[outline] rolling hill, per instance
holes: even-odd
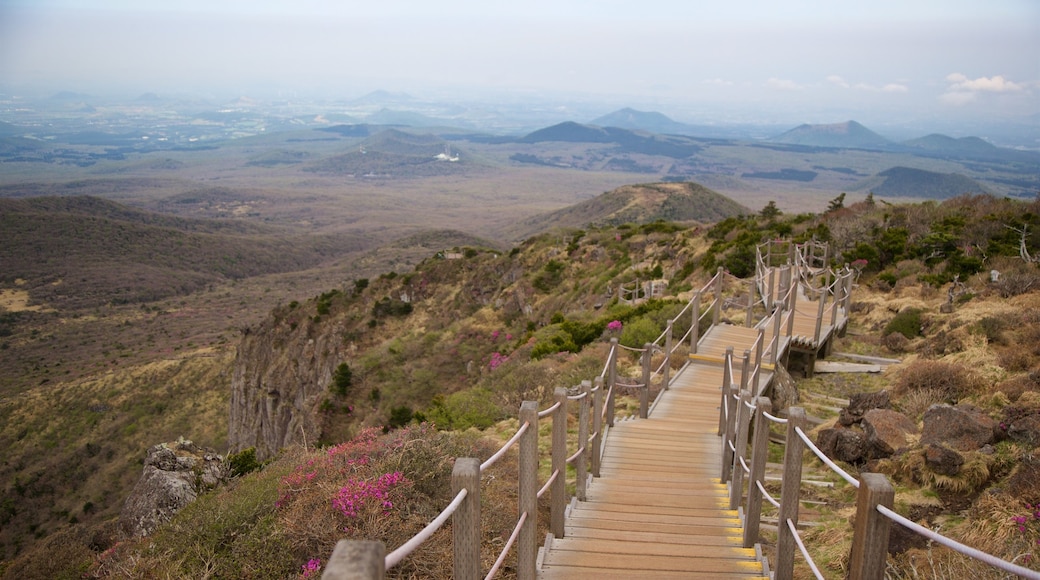
[[[692,182],[641,184],[624,186],[575,205],[525,220],[518,225],[516,237],[523,237],[558,228],[615,225],[626,223],[647,223],[659,220],[710,223],[732,216],[752,213],[748,208],[714,191]]]
[[[14,285],[19,279],[34,301],[69,308],[93,307],[109,303],[135,303],[190,293],[214,283],[268,273],[290,272],[312,267],[328,259],[371,246],[362,236],[303,236],[277,228],[235,221],[187,219],[139,210],[96,197],[78,196],[13,199],[0,199],[0,261],[4,266],[0,281]]]
[[[446,141],[432,134],[409,133],[395,129],[387,129],[370,136],[362,142],[356,150],[320,160],[311,166],[310,170],[317,172],[362,177],[426,177],[442,175],[452,175],[462,173],[467,165],[457,147],[450,146]]]
[[[851,120],[843,123],[816,125],[805,124],[770,139],[769,142],[796,145],[831,148],[866,149],[885,149],[892,145],[891,141],[877,134],[855,121]]]
[[[906,167],[894,167],[879,173],[854,188],[863,191],[868,190],[879,196],[933,199],[946,199],[965,194],[973,194],[988,193],[987,189],[974,180],[960,174],[952,173],[941,173]]]
[[[660,112],[642,112],[628,107],[591,120],[589,124],[604,127],[615,127],[624,129],[664,134],[690,134],[692,127],[683,123],[675,121]]]

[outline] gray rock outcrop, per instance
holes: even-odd
[[[139,537],[148,535],[184,507],[196,499],[200,492],[213,487],[228,479],[229,471],[224,458],[210,449],[203,448],[185,440],[156,445],[148,449],[142,475],[121,510],[119,522],[121,531],[130,537]]]

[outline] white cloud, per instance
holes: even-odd
[[[830,83],[840,87],[846,89],[850,88],[850,84],[842,77],[837,75],[830,75],[825,79]]]
[[[703,81],[703,84],[711,85],[716,86],[733,86],[734,82],[719,78],[714,78],[712,79],[707,79]]]
[[[765,82],[767,87],[778,90],[793,91],[802,90],[803,87],[794,81],[786,79],[781,79],[774,77]]]
[[[892,93],[904,93],[909,91],[909,89],[906,85],[895,83],[890,83],[885,85],[879,89],[883,92]]]
[[[950,84],[946,92],[994,92],[998,93],[1015,92],[1023,90],[1023,86],[1017,83],[1008,80],[999,74],[992,77],[980,77],[976,79],[970,79],[966,76],[960,73],[952,73],[945,78]]]

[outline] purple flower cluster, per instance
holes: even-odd
[[[354,518],[358,516],[362,509],[372,501],[378,502],[384,511],[391,509],[393,504],[389,497],[390,490],[405,480],[401,472],[392,472],[383,475],[373,482],[352,478],[348,480],[347,485],[343,486],[332,501],[333,507],[339,510],[345,517]]]
[[[508,356],[503,355],[498,352],[494,352],[491,356],[489,363],[490,370],[495,370],[499,366],[508,360]]]
[[[299,577],[301,579],[318,577],[321,569],[321,559],[310,559],[307,563],[302,566],[302,571]]]
[[[613,320],[607,324],[606,329],[612,332],[616,332],[621,330],[623,325],[620,320]]]

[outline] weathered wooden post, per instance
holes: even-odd
[[[689,350],[690,354],[696,354],[699,337],[699,332],[700,314],[699,309],[700,305],[701,293],[699,290],[694,295],[691,304],[691,316],[690,345]]]
[[[780,329],[782,322],[785,309],[782,305],[776,308],[773,315],[774,316],[773,325],[773,347],[771,352],[770,363],[775,366],[777,364],[781,347],[780,340]]]
[[[752,324],[753,312],[755,301],[755,288],[756,284],[754,279],[749,282],[749,288],[747,298],[747,305],[745,317],[745,328],[750,328]]]
[[[480,460],[475,458],[456,458],[451,477],[452,493],[454,497],[464,488],[468,493],[452,517],[453,554],[453,578],[461,580],[476,580],[482,577],[480,552],[481,536],[480,505]]]
[[[720,319],[722,304],[722,296],[723,268],[719,266],[715,279],[714,297],[712,323],[714,325],[718,325]]]
[[[769,431],[769,422],[763,413],[770,413],[772,409],[769,397],[758,397],[756,403],[754,431],[750,469],[751,472],[748,479],[748,493],[745,506],[745,516],[743,546],[748,549],[758,542],[763,498],[760,490],[757,484],[764,481],[768,453]]]
[[[594,381],[595,384],[593,398],[592,428],[594,433],[592,440],[591,472],[593,477],[600,477],[601,457],[604,424],[603,419],[604,383],[602,376],[597,376]]]
[[[806,421],[804,409],[797,407],[789,407],[780,505],[778,516],[778,525],[776,578],[787,579],[792,577],[795,552],[798,551],[794,537],[787,523],[788,519],[797,527],[802,467],[802,457],[804,444],[796,432],[796,428],[804,428]]]
[[[727,398],[732,382],[731,372],[732,366],[733,347],[729,346],[726,350],[723,363],[723,375],[719,413],[719,419],[718,436],[724,435],[727,413]]]
[[[746,455],[750,417],[750,413],[747,404],[753,397],[749,391],[745,390],[740,393],[737,411],[737,420],[738,428],[734,444],[735,450],[733,464],[733,475],[730,487],[730,505],[729,509],[734,510],[738,509],[742,495],[744,478],[745,473],[741,461]]]
[[[759,385],[763,354],[765,336],[764,334],[765,330],[759,327],[758,334],[757,344],[755,352],[755,357],[754,370],[752,380],[752,393],[756,398],[759,393]]]
[[[827,295],[827,289],[825,285],[821,290],[818,297],[819,302],[815,328],[814,341],[814,348],[818,348],[820,344],[821,333]],[[823,282],[827,283],[827,277],[825,277]]]
[[[750,369],[751,361],[751,351],[747,348],[743,354],[743,359],[741,365],[741,373],[740,390],[742,391],[748,389],[749,387],[751,375]]]
[[[772,267],[770,263],[767,263],[767,267],[769,271],[768,288],[767,308],[771,309],[774,307],[776,294],[775,295],[776,285],[775,287],[777,274],[776,268]]]
[[[891,509],[894,499],[894,490],[885,475],[874,473],[860,473],[860,485],[857,497],[857,507],[853,541],[849,563],[849,580],[881,580],[884,576],[891,524],[890,520],[876,510],[879,504]]]
[[[644,419],[648,418],[649,404],[649,396],[651,376],[652,356],[654,345],[651,343],[644,343],[642,366],[642,383],[643,387],[640,392],[640,401],[639,418]]]
[[[519,420],[521,425],[528,424],[527,429],[519,440],[518,507],[518,517],[526,514],[526,520],[519,534],[517,544],[517,580],[535,580],[537,575],[536,565],[537,559],[537,530],[538,508],[537,504],[538,482],[538,406],[536,401],[524,401],[520,407]]]
[[[553,415],[551,459],[552,463],[551,468],[553,473],[558,473],[549,490],[551,495],[550,510],[550,530],[556,538],[564,538],[565,513],[567,502],[566,494],[567,458],[566,438],[567,432],[567,390],[562,387],[557,387],[554,392],[555,403],[559,405]]]
[[[729,444],[732,439],[732,423],[730,419],[735,410],[732,401],[732,378],[730,370],[732,366],[733,346],[726,348],[724,367],[724,371],[720,409],[720,435],[722,435],[722,449],[721,482],[726,484],[730,479],[733,456]]]
[[[590,407],[592,406],[591,381],[584,380],[581,384],[581,393],[585,395],[579,402],[578,449],[585,449],[578,456],[575,467],[576,477],[576,495],[579,501],[586,501],[587,475],[587,464],[589,453],[589,423]]]
[[[667,323],[665,335],[663,374],[663,390],[669,390],[670,374],[670,358],[672,350],[673,334],[673,320],[669,320]]]
[[[383,580],[385,576],[385,545],[379,541],[355,540],[340,540],[336,545],[333,552],[328,561],[322,575],[322,580]]]
[[[611,338],[611,348],[608,363],[607,385],[609,396],[607,402],[607,408],[606,419],[608,427],[614,427],[615,423],[616,409],[617,360],[619,348],[618,338]]]

